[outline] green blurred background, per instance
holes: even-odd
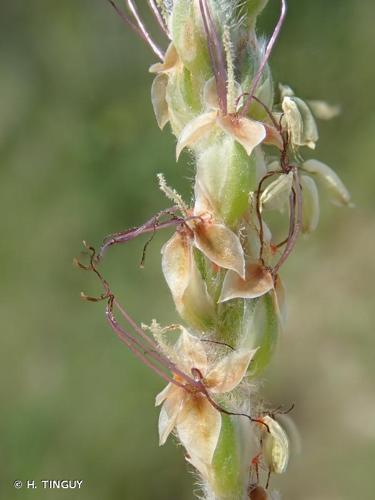
[[[135,360],[110,331],[103,318],[104,305],[81,303],[78,292],[98,293],[99,288],[93,277],[72,267],[72,258],[80,252],[82,238],[97,246],[104,235],[140,223],[168,204],[156,186],[155,173],[164,172],[168,181],[189,198],[189,180],[194,173],[189,163],[174,165],[174,141],[166,130],[162,135],[156,125],[150,103],[148,66],[155,60],[145,46],[128,32],[103,0],[26,1],[14,0],[0,3],[0,229],[3,241],[0,249],[1,331],[0,498],[6,500],[76,498],[80,500],[191,500],[194,477],[186,472],[182,451],[172,441],[159,450],[157,438],[157,411],[153,406],[154,397],[164,383]],[[283,271],[289,294],[289,325],[262,388],[275,405],[296,403],[293,415],[301,433],[302,453],[292,460],[287,476],[273,481],[289,500],[372,500],[375,496],[374,294],[373,290],[375,249],[373,139],[375,135],[373,25],[375,10],[373,0],[289,0],[289,15],[271,62],[275,79],[292,85],[301,97],[323,99],[342,105],[343,114],[332,122],[320,124],[321,139],[315,156],[336,168],[352,192],[356,208],[339,210],[324,202],[324,213],[318,232],[300,244]],[[164,323],[177,320],[160,268],[160,246],[167,237],[166,233],[156,238],[149,251],[145,271],[138,268],[143,243],[139,241],[109,251],[104,267],[107,276],[135,318],[148,323],[154,317]],[[84,479],[81,491],[15,490],[12,486],[14,479]],[[278,13],[278,2],[271,0],[260,26],[269,33]]]

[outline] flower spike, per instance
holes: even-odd
[[[81,269],[95,273],[104,288],[98,297],[82,294],[84,300],[92,302],[106,301],[106,320],[118,337],[139,360],[162,378],[168,385],[157,395],[155,403],[159,407],[159,441],[162,446],[173,432],[185,449],[187,460],[199,474],[204,499],[223,499],[280,500],[280,494],[268,490],[270,475],[285,472],[292,451],[293,425],[280,415],[282,410],[266,411],[273,406],[262,402],[258,394],[262,374],[272,359],[279,339],[285,328],[287,315],[286,290],[280,271],[293,253],[300,234],[309,234],[317,229],[320,213],[319,188],[323,188],[335,204],[351,206],[350,194],[338,175],[328,166],[316,159],[303,159],[303,148],[315,148],[319,135],[316,119],[329,119],[336,115],[339,109],[321,101],[300,99],[290,86],[280,84],[276,93],[268,62],[284,23],[288,0],[279,0],[280,14],[267,44],[257,37],[256,21],[269,0],[146,0],[156,22],[169,40],[165,53],[152,39],[139,14],[136,0],[125,0],[124,12],[117,5],[117,0],[107,0],[122,19],[148,44],[159,59],[148,71],[153,74],[151,100],[157,124],[162,130],[168,124],[176,140],[176,159],[187,148],[194,168],[193,198],[188,202],[158,174],[159,186],[173,206],[160,212],[140,226],[107,236],[97,254],[92,247],[86,247],[90,254],[89,264],[75,262]],[[161,327],[154,319],[150,326],[138,325],[119,301],[99,270],[99,264],[109,247],[146,235],[141,262],[143,267],[148,246],[160,229],[173,229],[162,247],[162,271],[178,315],[184,323]],[[285,225],[287,229],[282,239],[278,235]]]

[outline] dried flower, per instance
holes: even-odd
[[[174,385],[170,383],[156,398],[156,406],[162,404],[159,420],[159,427],[160,445],[164,444],[171,432],[175,427],[179,439],[184,446],[192,462],[203,464],[206,469],[210,468],[221,430],[221,414],[211,403],[204,394],[198,393],[191,387],[191,391]],[[242,380],[255,353],[254,349],[244,349],[233,351],[221,359],[214,362],[210,362],[201,341],[189,333],[185,328],[181,327],[182,332],[173,353],[173,357],[177,362],[179,367],[184,373],[195,376],[203,383],[210,395],[214,396],[227,393],[235,389]]]

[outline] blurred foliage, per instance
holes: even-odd
[[[153,407],[153,397],[164,384],[131,356],[106,326],[102,304],[91,305],[79,301],[80,289],[93,293],[100,288],[93,278],[71,267],[72,258],[80,252],[83,237],[97,246],[104,235],[140,223],[168,203],[157,189],[156,173],[163,170],[168,181],[189,198],[192,169],[188,162],[175,166],[173,138],[157,129],[149,99],[150,78],[146,69],[154,60],[147,48],[127,31],[103,0],[66,0],[62,2],[13,0],[0,6],[0,228],[3,239],[0,251],[2,336],[0,391],[3,403],[0,419],[0,497],[8,500],[46,498],[153,500],[191,499],[193,479],[186,473],[182,451],[170,443],[159,450],[157,439],[157,412]],[[373,142],[375,123],[372,92],[375,73],[372,61],[374,1],[289,0],[289,16],[272,59],[275,79],[292,85],[301,97],[324,99],[342,105],[342,116],[322,126],[317,156],[335,168],[352,191],[356,209],[342,211],[327,205],[317,233],[300,244],[284,271],[289,293],[289,325],[263,388],[275,405],[297,403],[293,416],[302,437],[302,454],[294,459],[286,476],[273,482],[279,484],[285,499],[324,500],[374,499],[372,472],[375,459],[374,340],[373,276],[375,247]],[[109,251],[104,268],[107,276],[135,318],[148,323],[154,316],[164,323],[177,319],[160,271],[159,249],[167,234],[156,237],[148,254],[146,270],[138,270],[142,241]],[[14,479],[84,479],[81,491],[13,490]],[[269,33],[278,14],[277,2],[272,0],[262,20],[262,29]]]

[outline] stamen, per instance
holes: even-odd
[[[264,69],[267,63],[270,56],[275,43],[278,37],[285,19],[287,6],[286,4],[286,0],[281,0],[281,11],[280,16],[273,33],[267,45],[265,53],[262,61],[255,76],[250,90],[249,95],[241,112],[242,117],[243,116],[247,115],[252,100],[255,92],[258,85]]]

